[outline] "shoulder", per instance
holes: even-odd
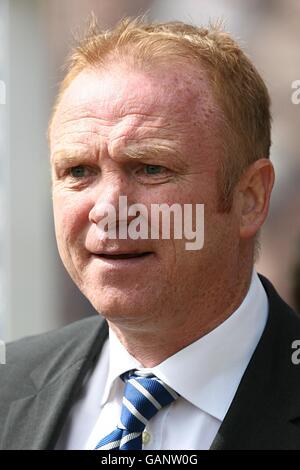
[[[62,328],[48,332],[24,338],[7,344],[6,347],[6,364],[0,366],[0,390],[4,385],[6,388],[15,385],[23,379],[27,382],[31,373],[42,364],[46,364],[48,368],[52,364],[51,369],[67,367],[89,354],[96,340],[103,343],[107,335],[107,325],[102,317],[97,315],[72,323]]]
[[[269,305],[269,313],[267,323],[265,329],[251,360],[248,369],[248,373],[244,376],[250,379],[254,385],[253,389],[267,390],[266,395],[268,398],[269,409],[277,409],[277,416],[281,408],[288,408],[287,413],[298,417],[300,416],[300,372],[300,353],[295,350],[295,346],[299,351],[300,341],[300,315],[293,310],[278,294],[272,284],[265,277],[259,276],[267,293]],[[273,402],[274,408],[270,407]]]
[[[58,350],[57,348],[65,347],[67,342],[71,346],[80,345],[80,342],[86,339],[96,331],[94,330],[104,328],[104,319],[96,315],[91,317],[83,319],[67,325],[61,328],[37,335],[26,337],[16,341],[7,344],[7,364],[11,364],[25,356],[27,360],[34,360],[38,357],[39,362],[45,355]]]
[[[268,323],[272,326],[273,330],[277,328],[278,329],[278,333],[282,336],[288,335],[288,337],[291,332],[293,334],[291,335],[300,334],[300,314],[294,311],[279,295],[272,284],[268,279],[261,275],[259,275],[260,279],[267,294],[269,305],[269,310],[270,318]],[[285,326],[284,330],[280,329],[283,323]]]

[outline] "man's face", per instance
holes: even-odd
[[[222,158],[222,144],[218,134],[222,123],[221,114],[211,94],[206,78],[188,64],[182,73],[179,67],[160,68],[153,74],[132,71],[116,65],[104,71],[86,70],[76,77],[64,94],[55,116],[50,137],[53,181],[53,196],[56,233],[60,255],[71,277],[97,310],[114,322],[141,323],[173,320],[182,325],[190,311],[201,310],[201,302],[218,294],[213,287],[222,285],[222,279],[230,274],[232,267],[237,261],[238,243],[238,221],[233,212],[226,214],[218,212],[218,190],[217,183],[218,159]],[[186,239],[115,240],[101,237],[97,224],[101,219],[99,208],[109,203],[118,208],[119,196],[127,196],[128,206],[138,202],[149,208],[156,203],[205,205],[205,237],[203,250],[186,251]],[[128,154],[129,147],[134,147],[142,157],[133,159]],[[156,152],[157,144],[161,150]]]

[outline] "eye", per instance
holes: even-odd
[[[86,167],[82,165],[78,165],[78,166],[73,167],[69,169],[69,174],[74,178],[82,178],[87,176],[87,171],[88,169]]]
[[[168,168],[164,166],[153,164],[142,163],[136,168],[135,173],[137,179],[140,183],[145,184],[160,184],[165,183],[169,181],[174,177],[174,172]]]
[[[144,172],[148,175],[152,175],[161,174],[165,169],[165,168],[159,165],[145,165],[144,170]]]

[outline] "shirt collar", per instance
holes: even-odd
[[[268,317],[268,303],[267,296],[257,273],[253,271],[252,277],[248,293],[239,307],[229,318],[209,333],[149,370],[192,404],[223,422],[223,420],[235,394],[247,366],[263,332]],[[123,373],[129,370],[142,367],[140,363],[133,357],[120,342],[115,334],[110,330],[109,341],[109,348],[110,362],[108,378],[102,402],[103,405],[107,400],[114,381]]]
[[[115,333],[109,328],[109,366],[108,377],[104,391],[101,405],[103,406],[105,404],[109,397],[110,392],[114,383],[123,373],[133,369],[142,369],[143,367],[126,349],[119,340]]]

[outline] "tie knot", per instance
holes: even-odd
[[[142,432],[150,419],[162,408],[170,404],[178,398],[178,394],[162,381],[150,372],[146,371],[134,370],[123,374],[122,378],[125,382],[125,386],[121,416],[121,425],[127,430],[133,432]]]
[[[168,405],[178,398],[178,394],[174,391],[160,379],[147,370],[132,370],[120,376],[125,383],[120,423],[116,429],[107,436],[101,439],[95,449],[109,450],[113,449],[128,450],[142,450],[142,433],[149,420],[162,408]]]

